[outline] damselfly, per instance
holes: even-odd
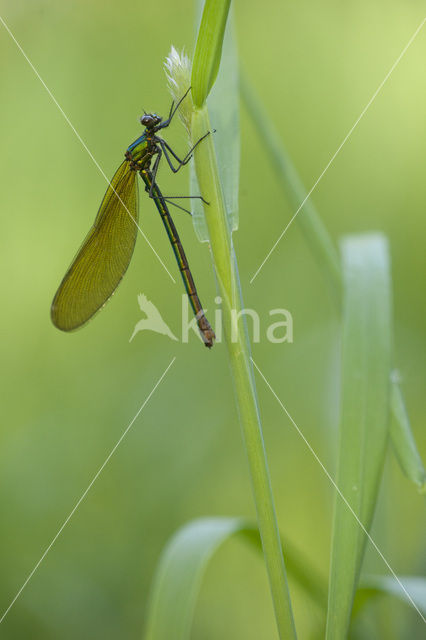
[[[163,196],[156,181],[159,164],[163,154],[174,174],[191,160],[193,150],[205,136],[196,143],[183,159],[179,158],[164,139],[157,135],[159,131],[169,126],[188,90],[175,107],[173,102],[168,117],[165,121],[154,113],[144,114],[139,120],[145,128],[141,136],[129,146],[125,154],[125,159],[116,172],[107,189],[92,227],[62,281],[52,303],[51,316],[53,324],[62,331],[71,331],[85,324],[99,311],[115,291],[129,265],[134,249],[138,227],[138,192],[137,173],[142,177],[147,194],[154,200],[169,237],[204,344],[209,348],[213,346],[215,335],[204,313],[182,244],[168,208],[171,198]]]

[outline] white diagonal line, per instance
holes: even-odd
[[[79,499],[40,558],[11,602],[0,618],[0,624],[1,624],[33,576],[48,553],[70,520],[74,514],[109,461],[148,402],[156,390],[175,361],[177,357],[174,357],[158,380],[149,394],[107,457],[92,479],[88,486]]]
[[[282,402],[252,357],[251,359],[252,363],[263,380],[283,410],[310,451],[345,504],[381,558],[405,594],[411,604],[426,624],[426,620],[397,575],[357,515],[322,462]]]
[[[99,171],[113,191],[119,200],[145,240],[173,282],[176,284],[176,281],[167,268],[157,252],[154,248],[146,235],[142,230],[128,208],[112,185],[110,181],[86,144],[64,111],[51,91],[48,87],[38,71],[29,58],[1,16],[0,17],[0,21],[16,45],[52,100],[55,104],[70,127],[81,144],[88,154]]]
[[[426,22],[426,17],[425,17],[407,43],[370,99],[331,158],[311,188],[286,226],[264,259],[250,280],[251,285],[285,234],[306,202],[318,185],[353,132],[376,98],[387,81]]]

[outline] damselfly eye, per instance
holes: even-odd
[[[151,126],[155,124],[155,120],[153,116],[150,114],[146,114],[140,118],[140,121],[143,126],[147,127]]]

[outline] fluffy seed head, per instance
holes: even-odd
[[[191,62],[189,58],[183,50],[179,53],[172,44],[170,52],[164,64],[169,90],[175,103],[179,101],[191,85]],[[189,93],[182,103],[179,109],[179,114],[189,134],[191,123],[193,106],[191,93]]]

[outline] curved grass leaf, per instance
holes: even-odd
[[[399,384],[397,371],[392,374],[392,386],[391,403],[393,418],[391,422],[391,432],[393,449],[398,460],[401,468],[405,474],[418,488],[420,493],[426,494],[426,476],[424,467],[420,456],[417,449],[411,429],[409,419]]]
[[[212,87],[215,81],[219,68],[226,22],[230,5],[230,0],[206,0],[198,34],[193,63],[191,81],[192,91],[192,95],[195,107],[200,108],[203,106]]]
[[[356,594],[353,610],[353,616],[357,615],[365,604],[375,597],[386,595],[390,595],[397,598],[412,607],[413,605],[407,597],[404,592],[392,577],[388,576],[365,576],[361,579],[359,588]],[[426,578],[417,576],[400,576],[399,580],[409,594],[412,600],[420,612],[426,617]]]
[[[391,297],[387,242],[380,233],[346,237],[342,244],[344,287],[344,301],[340,438],[337,483],[338,489],[334,512],[326,638],[332,640],[347,637],[353,601],[365,548],[366,538],[364,530],[370,530],[385,455],[388,427],[391,350]]]
[[[148,607],[147,622],[144,640],[185,640],[190,637],[190,632],[196,601],[200,588],[202,579],[208,564],[217,548],[235,534],[241,539],[248,542],[261,554],[262,546],[257,526],[241,518],[214,517],[195,520],[182,527],[172,538],[164,549],[155,575]],[[321,576],[300,553],[293,545],[286,541],[284,545],[289,569],[295,579],[317,604],[321,608],[326,609],[326,584]]]
[[[183,640],[189,637],[195,604],[204,572],[210,558],[217,548],[231,536],[247,527],[247,522],[238,518],[207,518],[194,521],[180,529],[171,540],[163,552],[155,577],[148,610],[148,617],[144,640]]]

